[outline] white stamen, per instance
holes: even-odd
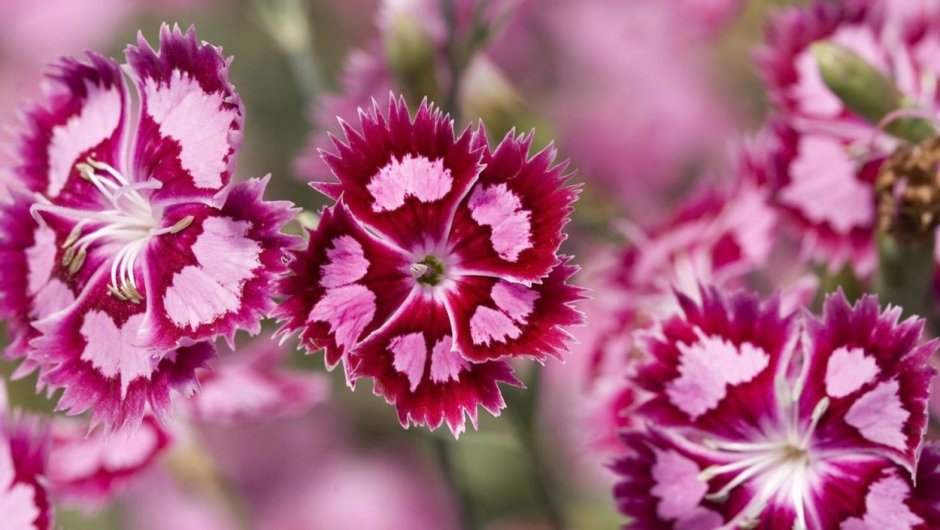
[[[419,278],[427,272],[429,268],[427,264],[419,263],[415,263],[410,266],[410,272],[414,278]]]
[[[163,211],[155,211],[148,199],[141,192],[161,189],[162,183],[158,181],[131,182],[111,165],[88,158],[85,162],[75,164],[79,174],[95,188],[109,203],[109,207],[98,210],[87,210],[56,205],[43,197],[31,207],[31,214],[39,223],[46,225],[41,214],[46,213],[78,221],[62,244],[63,252],[61,263],[72,276],[82,268],[91,245],[96,242],[102,241],[119,245],[111,263],[110,282],[107,288],[110,294],[119,300],[140,303],[144,300],[136,281],[136,261],[152,238],[169,233],[178,233],[194,222],[194,216],[185,216],[170,227],[159,228]]]

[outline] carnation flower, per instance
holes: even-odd
[[[867,278],[875,269],[872,236],[878,215],[873,182],[886,157],[904,143],[879,126],[853,112],[825,84],[812,45],[826,41],[851,51],[894,83],[912,111],[928,116],[940,116],[934,89],[940,69],[936,51],[939,47],[937,17],[927,17],[922,9],[898,10],[888,1],[869,0],[842,2],[815,1],[810,6],[787,8],[772,18],[766,44],[758,53],[758,63],[780,117],[766,131],[776,146],[766,164],[773,168],[771,180],[776,200],[805,241],[807,254],[826,264],[832,273],[848,265],[859,275]]]
[[[679,294],[683,312],[661,323],[644,346],[649,357],[631,380],[643,395],[632,412],[646,425],[624,436],[631,453],[612,467],[622,478],[615,491],[621,510],[635,519],[638,528],[731,528],[755,526],[781,528],[829,529],[896,528],[910,530],[930,527],[912,483],[923,438],[930,378],[935,372],[926,363],[937,347],[935,341],[919,344],[924,322],[915,318],[899,322],[900,308],[880,311],[875,296],[866,296],[852,307],[841,293],[826,298],[822,318],[781,316],[779,298],[764,302],[746,293],[727,298],[714,289],[703,289],[701,304]]]
[[[243,108],[227,76],[230,60],[223,57],[219,48],[197,41],[195,32],[162,26],[159,52],[152,49],[142,37],[125,52],[140,104],[134,111],[121,67],[115,61],[90,52],[85,61],[65,58],[53,69],[42,103],[29,107],[15,148],[14,191],[0,211],[0,253],[4,258],[0,290],[0,313],[9,320],[14,344],[8,355],[27,358],[24,371],[39,366],[41,384],[64,389],[57,407],[74,415],[92,409],[92,422],[103,422],[111,429],[139,424],[148,408],[159,417],[168,409],[170,388],[191,392],[195,384],[194,371],[215,353],[210,341],[220,335],[230,341],[238,328],[257,334],[261,318],[274,307],[268,293],[273,276],[283,271],[283,251],[292,241],[277,232],[294,214],[286,203],[261,200],[268,179],[232,183],[232,172],[242,135]]]
[[[152,467],[169,447],[170,437],[152,417],[144,419],[139,429],[132,432],[124,432],[109,436],[100,431],[89,435],[85,422],[58,417],[52,424],[52,440],[47,473],[52,494],[56,500],[91,509],[100,508],[112,499],[120,487]]]
[[[294,274],[281,282],[281,291],[287,298],[278,311],[286,332],[299,330],[302,343],[310,353],[325,347],[328,367],[342,360],[350,383],[364,376],[375,379],[374,391],[396,405],[402,425],[425,424],[436,429],[444,420],[455,434],[463,430],[465,412],[476,426],[476,406],[481,405],[495,415],[504,405],[497,382],[518,383],[505,359],[526,357],[541,361],[562,355],[568,335],[562,327],[579,323],[581,317],[570,305],[579,298],[579,290],[565,283],[575,270],[557,252],[577,190],[564,186],[563,166],[553,166],[554,149],[549,148],[528,159],[531,137],[508,136],[491,152],[483,128],[456,136],[450,119],[423,103],[412,120],[403,99],[392,98],[387,118],[376,106],[360,114],[361,132],[344,123],[346,142],[336,140],[336,153],[323,155],[339,182],[316,185],[338,203],[325,210],[306,251],[298,253],[290,268]]]
[[[31,418],[11,417],[7,397],[5,385],[0,380],[0,510],[4,530],[48,530],[53,527],[53,516],[45,479],[44,480],[48,450],[48,436],[42,432]]]

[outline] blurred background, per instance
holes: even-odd
[[[236,174],[242,178],[273,174],[268,197],[289,199],[312,213],[326,202],[305,183],[331,178],[316,149],[329,147],[328,132],[337,130],[336,115],[354,121],[357,107],[399,91],[414,105],[425,96],[451,112],[460,127],[482,117],[493,142],[510,130],[535,130],[538,147],[554,139],[561,159],[570,159],[575,181],[585,183],[566,248],[589,273],[593,262],[624,240],[614,228],[620,220],[646,225],[661,221],[681,198],[728,181],[731,144],[759,125],[767,105],[751,59],[769,10],[789,2],[764,0],[41,0],[0,0],[0,121],[15,128],[18,105],[35,96],[48,62],[89,49],[120,58],[125,45],[135,41],[138,30],[154,43],[161,21],[195,26],[200,37],[235,57],[230,75],[246,107],[246,135]],[[123,486],[118,502],[96,511],[61,509],[57,526],[67,529],[451,530],[470,520],[477,527],[499,530],[552,528],[543,505],[549,501],[575,529],[611,529],[624,522],[614,509],[605,455],[587,424],[595,405],[585,388],[589,366],[585,352],[593,327],[576,331],[582,341],[564,363],[550,363],[539,374],[522,372],[530,390],[503,389],[510,407],[497,420],[482,413],[479,428],[452,441],[449,433],[400,428],[393,409],[372,395],[368,383],[349,392],[340,373],[324,374],[320,357],[302,357],[289,342],[284,347],[288,364],[320,389],[305,408],[268,421],[210,424],[191,417],[169,427],[176,443],[147,473]],[[34,392],[34,378],[11,384],[14,405],[48,414],[49,404]],[[263,336],[252,347],[278,348]],[[448,445],[447,466],[441,466],[441,444]],[[0,361],[2,375],[11,374],[13,366]]]

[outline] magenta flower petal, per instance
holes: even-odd
[[[364,376],[374,378],[374,392],[396,406],[401,424],[405,428],[410,424],[425,425],[434,430],[445,422],[456,437],[465,429],[465,416],[468,416],[473,426],[477,426],[477,407],[481,406],[495,416],[506,406],[497,383],[521,384],[505,361],[492,361],[476,364],[466,361],[455,343],[445,306],[432,298],[415,293],[403,306],[400,314],[362,344],[352,355],[351,362],[355,366],[354,379]]]
[[[143,310],[129,314],[123,302],[109,296],[106,287],[107,276],[102,273],[69,308],[35,324],[41,335],[32,341],[30,356],[41,363],[40,384],[64,389],[56,409],[75,415],[91,410],[91,424],[103,423],[108,430],[138,427],[148,410],[162,420],[169,411],[171,388],[189,396],[198,388],[196,371],[215,355],[215,349],[210,342],[201,342],[171,350],[151,349],[137,342],[145,321]]]
[[[820,419],[816,432],[818,444],[833,449],[865,450],[882,454],[895,460],[913,474],[917,455],[927,424],[927,403],[934,370],[926,363],[937,349],[937,341],[932,341],[918,345],[924,326],[924,321],[912,318],[898,324],[901,308],[891,308],[881,313],[875,296],[866,296],[852,307],[841,293],[827,298],[821,320],[807,319],[804,349],[804,383],[800,405],[803,415],[809,416],[821,400],[828,400],[828,412]]]
[[[581,290],[566,283],[578,268],[564,264],[558,266],[540,283],[529,286],[489,277],[469,276],[459,279],[455,289],[445,294],[446,303],[456,325],[455,332],[457,344],[464,357],[474,362],[510,357],[524,356],[543,361],[548,357],[560,358],[567,351],[566,343],[571,337],[564,328],[582,323],[582,315],[570,305],[572,301],[581,298]]]
[[[876,264],[873,236],[876,209],[873,182],[883,159],[879,157],[862,165],[853,159],[838,140],[824,134],[802,134],[782,120],[774,120],[764,132],[769,146],[766,158],[758,162],[772,168],[772,188],[775,192],[776,206],[791,229],[802,241],[804,254],[826,263],[829,271],[834,273],[849,265],[860,277],[871,276]]]
[[[324,153],[324,159],[339,180],[339,184],[320,185],[319,189],[335,199],[341,194],[355,217],[402,248],[409,249],[430,241],[438,242],[444,240],[449,232],[456,207],[476,180],[480,172],[481,149],[473,145],[469,128],[459,136],[455,136],[452,120],[427,103],[422,103],[412,120],[403,99],[390,96],[389,112],[386,118],[376,103],[369,111],[360,111],[360,132],[343,122],[346,142],[335,140],[336,154]]]
[[[325,348],[327,366],[332,368],[350,352],[360,341],[379,327],[401,307],[411,290],[414,282],[409,272],[409,261],[401,251],[375,238],[360,226],[344,203],[323,210],[317,229],[311,232],[309,245],[305,251],[296,253],[289,267],[293,274],[281,280],[280,290],[286,298],[274,313],[283,322],[282,333],[300,329],[301,344],[310,352]]]
[[[558,264],[557,250],[565,237],[562,230],[569,219],[577,193],[577,188],[563,186],[569,175],[564,174],[566,164],[553,165],[555,153],[551,146],[528,159],[532,136],[518,136],[510,132],[492,153],[487,149],[483,161],[486,165],[465,201],[461,203],[453,223],[450,240],[459,267],[467,274],[475,273],[525,282],[537,281]],[[475,135],[475,141],[485,147],[487,141],[482,125]]]
[[[53,496],[58,500],[91,509],[99,508],[111,500],[119,488],[152,466],[164,452],[170,443],[169,435],[151,418],[146,418],[137,431],[110,436],[100,431],[89,436],[87,426],[82,422],[58,418],[53,425],[48,475]]]
[[[125,84],[119,65],[111,59],[89,52],[85,63],[71,58],[64,58],[52,68],[41,101],[26,108],[15,151],[16,159],[11,170],[12,181],[32,191],[44,193],[51,198],[61,194],[70,180],[81,180],[76,163],[91,158],[116,166],[120,155],[127,120]]]
[[[0,314],[7,324],[7,331],[10,341],[4,353],[7,358],[17,360],[26,357],[29,351],[29,342],[39,334],[33,326],[31,322],[45,318],[75,301],[74,286],[69,285],[54,273],[57,256],[55,231],[48,227],[40,227],[30,215],[30,208],[33,202],[31,195],[18,190],[10,190],[10,196],[0,210],[0,260],[3,264],[3,272],[0,276]],[[14,375],[23,376],[33,371],[39,365],[35,359],[25,358]]]
[[[33,418],[11,416],[8,408],[6,387],[0,380],[0,509],[4,529],[17,530],[48,530],[53,528],[53,513],[45,476],[49,445],[49,438],[47,432],[41,430]]]
[[[186,229],[166,235],[154,241],[146,251],[144,275],[147,291],[160,294],[149,303],[141,340],[156,347],[173,348],[185,341],[206,340],[222,336],[232,345],[236,330],[245,330],[254,335],[261,331],[260,320],[275,310],[269,293],[276,278],[288,269],[283,261],[285,250],[294,246],[299,239],[281,234],[280,229],[296,214],[290,203],[279,201],[264,201],[262,196],[271,177],[234,184],[228,189],[223,203],[217,208],[196,203],[178,204],[165,210],[166,224],[172,226],[176,220],[193,219]]]
[[[200,379],[201,391],[187,402],[192,416],[200,422],[231,424],[249,421],[261,421],[303,414],[316,404],[324,400],[329,392],[329,382],[320,374],[304,373],[290,370],[283,366],[286,350],[275,342],[264,339],[258,339],[235,352],[221,356]]]
[[[913,497],[917,513],[922,515],[926,521],[929,528],[940,527],[940,505],[937,501],[937,493],[940,489],[940,443],[935,441],[924,446],[920,456],[916,475],[917,479]]]
[[[683,295],[678,296],[684,313],[663,321],[661,334],[651,334],[644,349],[650,357],[638,370],[633,379],[640,388],[652,393],[650,399],[641,405],[641,414],[657,423],[678,428],[694,428],[728,439],[747,439],[751,434],[751,426],[732,421],[727,418],[747,417],[769,422],[782,421],[780,399],[776,393],[775,380],[786,374],[793,355],[792,319],[781,315],[777,298],[763,304],[756,296],[740,294],[728,300],[715,289],[703,289],[701,305]]]
[[[244,109],[238,96],[228,79],[228,70],[231,60],[223,57],[221,48],[199,41],[192,26],[183,34],[178,26],[162,25],[159,51],[154,50],[142,35],[138,35],[138,44],[127,48],[126,57],[141,98],[140,120],[137,131],[132,166],[135,173],[145,174],[164,185],[151,196],[153,201],[160,204],[212,200],[230,181],[243,134]]]

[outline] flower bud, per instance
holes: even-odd
[[[890,78],[853,51],[831,42],[823,41],[812,45],[812,52],[819,66],[820,73],[825,84],[842,102],[851,111],[876,125],[890,113],[906,106],[906,98]],[[936,135],[934,127],[926,120],[919,118],[903,117],[892,121],[885,126],[886,131],[900,138],[913,142],[917,142]]]

